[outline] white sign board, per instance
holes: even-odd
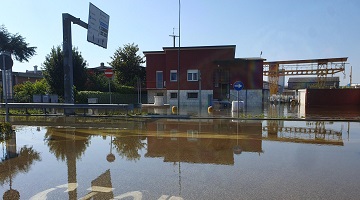
[[[91,3],[90,2],[89,9],[88,30],[87,37],[87,41],[88,41],[95,44],[100,46],[106,49],[107,47],[108,34],[109,26],[109,16]]]

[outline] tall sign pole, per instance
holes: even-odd
[[[178,27],[179,25],[178,30],[179,30],[178,35],[179,42],[178,47],[178,72],[177,70],[178,76],[178,92],[177,96],[178,100],[177,105],[177,113],[179,116],[180,110],[180,14],[181,4],[180,0],[179,1],[179,11],[178,12],[179,16],[179,22]]]
[[[6,71],[11,69],[13,65],[13,61],[11,58],[11,53],[3,51],[4,52],[0,52],[0,59],[2,66],[2,76],[3,86],[4,92],[3,90],[3,95],[5,102],[5,110],[6,114],[5,121],[8,122],[9,120],[8,100],[8,84],[12,85],[10,84],[12,83],[7,83],[9,79],[7,74]],[[11,77],[11,74],[10,75]]]
[[[63,21],[63,47],[64,59],[63,63],[64,75],[64,99],[65,103],[68,103],[73,104],[74,102],[74,98],[73,91],[72,86],[73,88],[73,73],[72,52],[72,48],[71,27],[72,17],[71,15],[67,13],[63,13],[62,15]]]
[[[113,70],[111,69],[106,69],[104,73],[106,74],[104,75],[108,78],[109,84],[109,90],[110,100],[110,104],[112,103],[111,92],[111,79],[113,76]]]
[[[75,24],[79,25],[84,28],[87,29],[88,25],[84,22],[79,19],[81,18],[76,18],[73,16],[67,13],[63,13],[62,15],[63,23],[63,47],[64,59],[63,63],[64,75],[64,99],[65,103],[72,104],[74,104],[73,82],[73,75],[72,48],[71,27],[71,21]],[[74,109],[65,109],[64,114],[69,115],[74,113]]]
[[[89,10],[89,17],[90,25],[73,16],[67,13],[62,13],[63,27],[63,47],[64,59],[63,63],[64,75],[64,99],[65,103],[74,104],[73,81],[73,73],[72,50],[71,22],[80,26],[88,30],[88,41],[107,49],[107,40],[109,24],[109,16],[96,7],[90,3]],[[69,115],[74,113],[74,109],[65,109],[65,114]]]
[[[240,91],[244,88],[244,84],[240,81],[236,81],[234,84],[234,88],[237,92],[237,118],[239,118],[240,102],[240,94],[239,96]]]

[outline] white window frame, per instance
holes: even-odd
[[[187,70],[187,81],[198,81],[199,79],[199,73],[198,75],[199,70]],[[191,77],[189,80],[189,76],[191,73]]]
[[[187,99],[198,99],[199,97],[199,93],[197,92],[188,92],[187,95]],[[189,95],[192,96],[189,94],[196,94],[197,97],[189,97]]]
[[[171,92],[170,95],[170,99],[177,99],[177,93],[175,92]],[[172,97],[173,94],[176,94],[176,98]]]
[[[164,88],[164,75],[163,71],[156,71],[156,85],[155,85],[157,89],[161,89]],[[158,76],[160,75],[161,73],[161,81],[157,80],[160,78]]]
[[[173,82],[177,82],[177,79],[178,75],[177,70],[170,70],[170,81]],[[172,74],[175,74],[176,78],[175,76],[175,79],[172,79]]]

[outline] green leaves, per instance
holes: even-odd
[[[120,84],[123,85],[135,87],[138,79],[145,83],[146,71],[141,65],[145,62],[141,56],[137,54],[139,50],[138,45],[133,44],[125,44],[123,48],[119,47],[111,58],[113,60],[109,64],[114,68],[115,76],[116,81]]]
[[[60,96],[64,96],[64,77],[63,56],[63,52],[60,46],[52,47],[50,54],[47,55],[44,63],[43,64],[44,69],[43,72],[44,77],[48,83],[50,87],[51,92],[59,95]],[[74,85],[76,89],[80,91],[85,89],[85,85],[87,80],[87,75],[86,68],[87,64],[80,53],[77,48],[73,48],[72,53]]]
[[[32,99],[33,95],[38,94],[45,94],[49,93],[49,86],[44,78],[43,80],[37,81],[34,83],[29,81],[23,82],[25,83],[19,84],[14,86],[14,97],[17,103],[18,102],[32,102]]]
[[[3,24],[1,27],[0,25],[0,51],[7,51],[14,55],[16,60],[17,60],[21,62],[26,61],[36,53],[35,49],[37,48],[35,47],[28,47],[29,44],[25,42],[25,38],[18,34],[19,33],[13,34],[9,33]]]

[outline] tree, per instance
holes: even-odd
[[[0,25],[0,51],[5,51],[9,52],[14,55],[16,60],[21,62],[26,61],[36,53],[35,49],[37,48],[35,47],[30,47],[28,46],[29,44],[25,42],[25,38],[18,34],[19,33],[13,34],[9,33],[3,24],[1,27]]]
[[[125,85],[128,86],[136,86],[138,79],[139,79],[143,82],[145,82],[146,74],[145,68],[140,65],[145,62],[144,61],[142,56],[136,54],[139,50],[138,45],[133,44],[126,44],[123,48],[119,47],[111,58],[112,60],[109,64],[114,68],[114,72],[115,78],[119,84]]]
[[[50,54],[47,55],[45,60],[43,64],[43,75],[50,87],[50,91],[60,96],[64,96],[64,79],[63,56],[63,52],[60,46],[52,47]],[[72,55],[74,83],[76,90],[82,90],[85,88],[85,84],[87,79],[87,75],[86,68],[87,64],[81,55],[77,48],[72,48]]]
[[[39,80],[34,83],[29,81],[23,82],[25,83],[15,85],[14,88],[14,98],[16,101],[17,102],[32,102],[32,98],[34,94],[40,94],[38,95],[47,94],[49,91],[49,86],[44,78],[43,80]]]
[[[105,77],[104,72],[99,73],[93,72],[89,72],[88,75],[86,83],[86,89],[84,90],[91,91],[95,91],[108,92],[109,88],[108,87],[109,82],[109,78]],[[111,91],[114,91],[114,84],[112,80],[111,83]]]

